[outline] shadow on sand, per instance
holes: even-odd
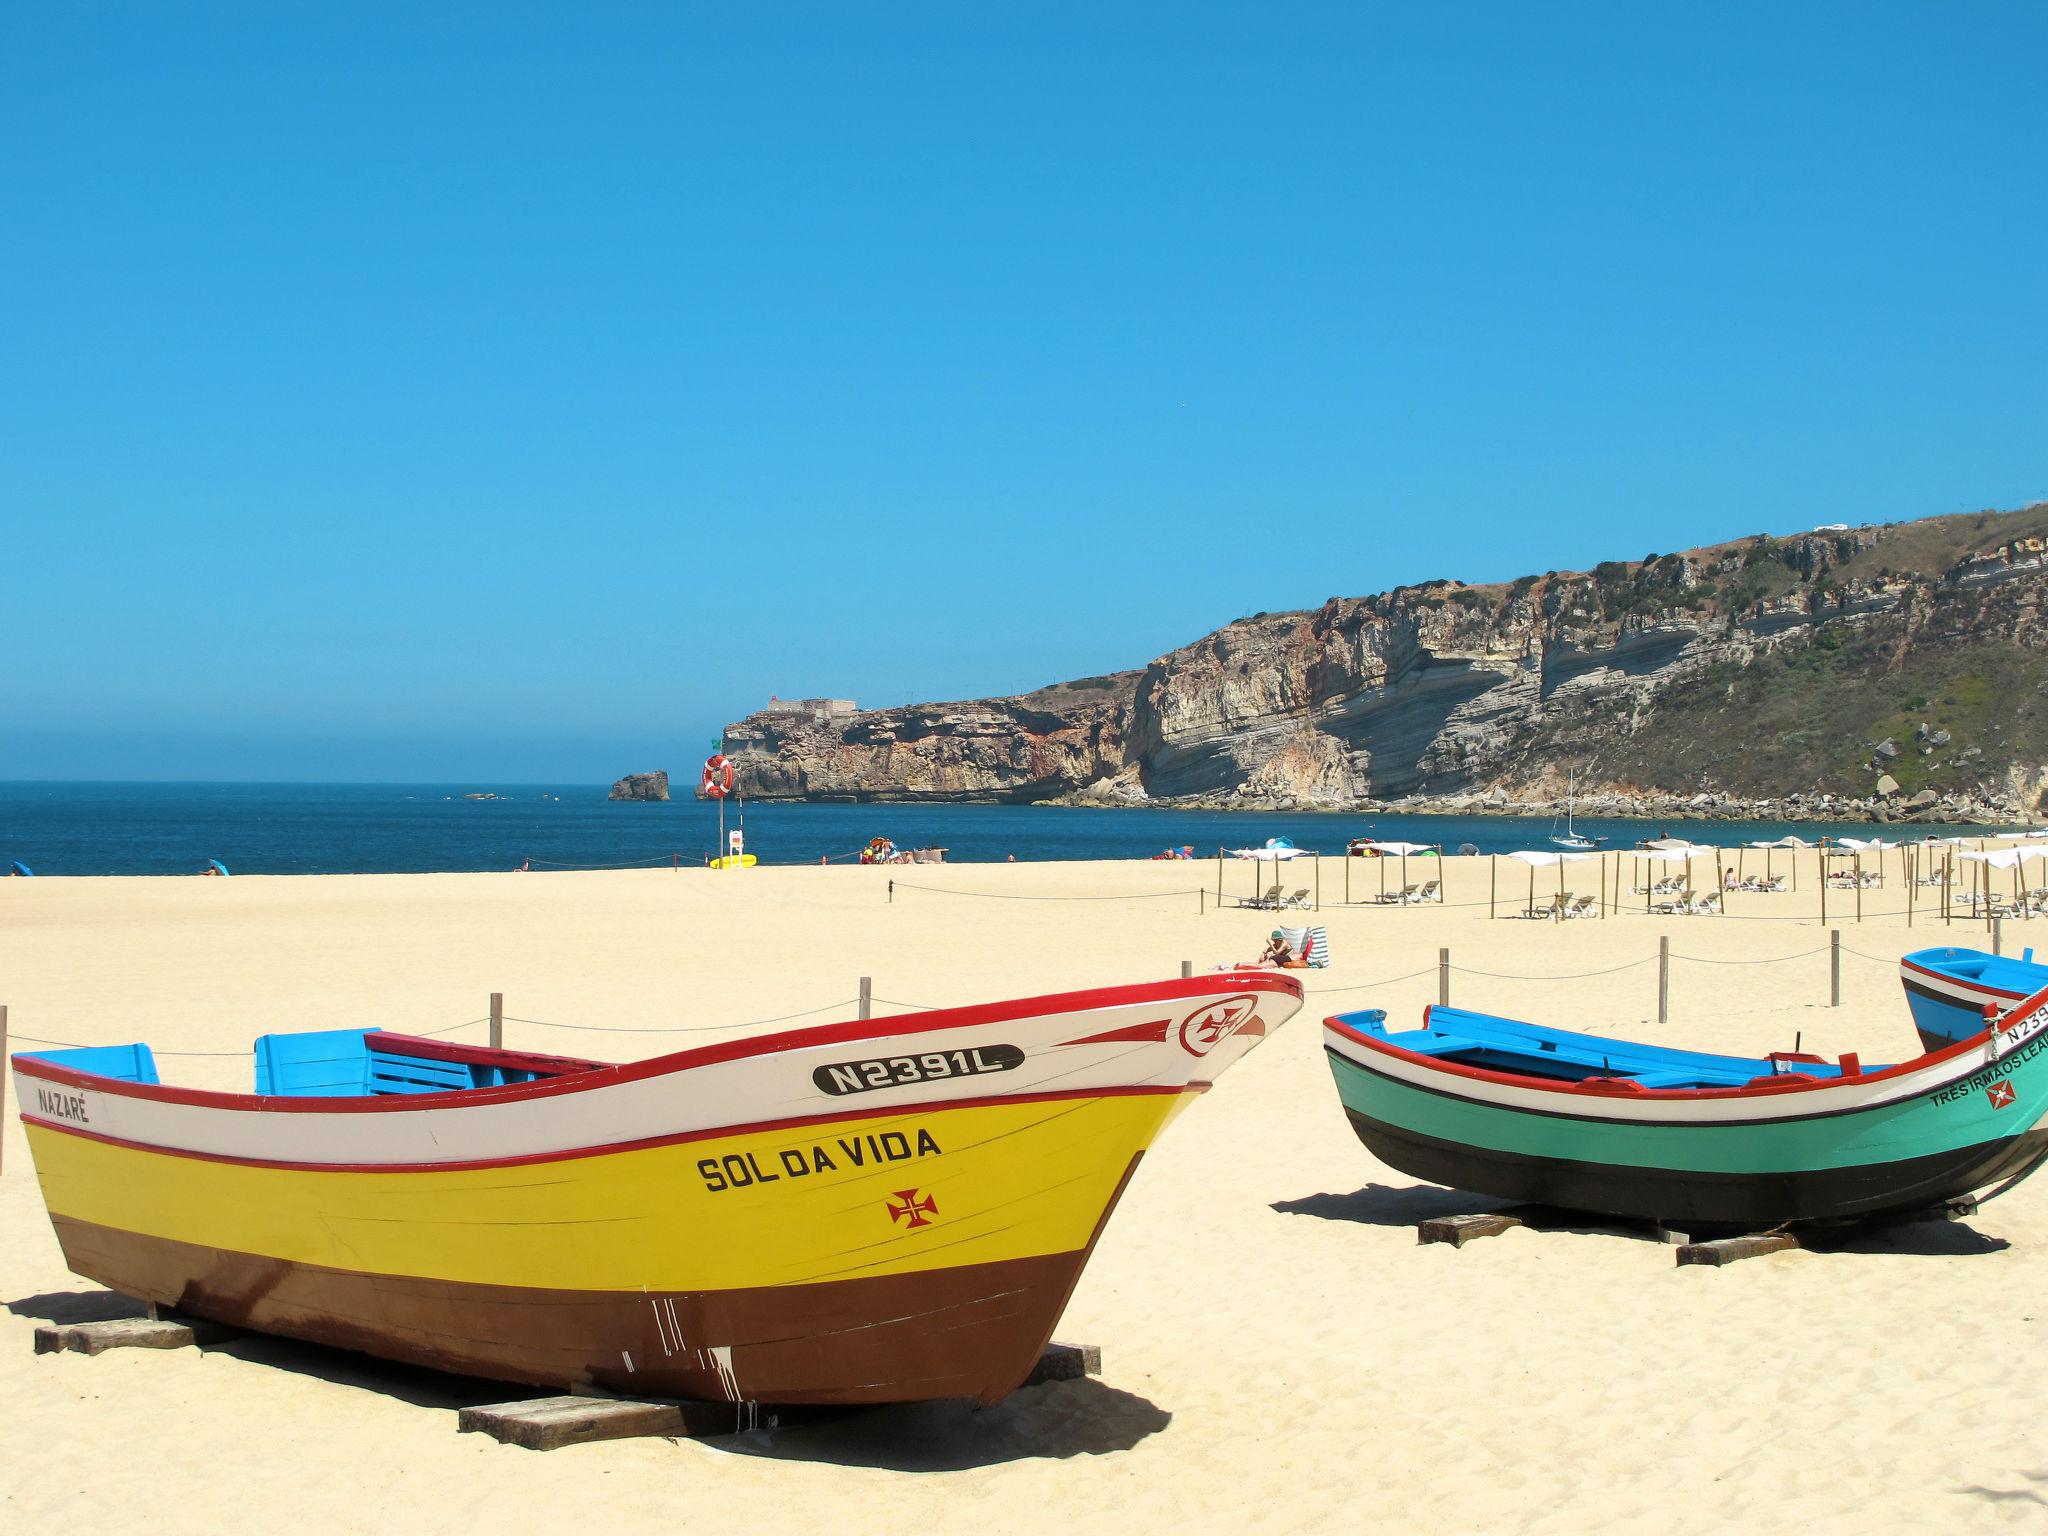
[[[815,1412],[788,1426],[702,1440],[710,1448],[755,1457],[918,1472],[959,1471],[1024,1458],[1060,1459],[1125,1451],[1168,1426],[1172,1415],[1142,1397],[1089,1378],[1025,1388],[989,1409],[961,1400]],[[247,1333],[208,1347],[207,1352],[452,1414],[463,1407],[555,1395],[545,1389],[449,1374],[277,1336]],[[17,1317],[64,1325],[144,1316],[147,1306],[119,1293],[93,1290],[39,1293],[4,1303]]]
[[[124,1295],[103,1290],[40,1293],[6,1302],[6,1309],[13,1315],[62,1326],[147,1316],[147,1305]]]
[[[1613,1235],[1656,1239],[1659,1234],[1654,1222],[1516,1203],[1429,1185],[1396,1187],[1373,1184],[1348,1194],[1322,1193],[1270,1204],[1274,1212],[1385,1227],[1412,1226],[1438,1217],[1495,1212],[1516,1216],[1536,1231]],[[1884,1221],[1810,1226],[1799,1231],[1804,1246],[1812,1252],[1937,1257],[1970,1257],[2006,1251],[2009,1241],[1985,1234],[1962,1222],[1929,1217],[1904,1221]],[[1748,1228],[1700,1225],[1688,1227],[1687,1235],[1697,1240],[1742,1235]]]
[[[1168,1426],[1173,1415],[1142,1397],[1090,1378],[1025,1388],[987,1409],[964,1401],[919,1403],[835,1412],[795,1425],[704,1441],[708,1447],[739,1455],[906,1472],[962,1471],[1020,1459],[1057,1459],[1124,1452]]]
[[[444,1373],[273,1335],[240,1332],[221,1342],[201,1346],[205,1352],[377,1394],[422,1407],[450,1410],[541,1393],[532,1388]],[[14,1315],[61,1325],[146,1316],[147,1305],[118,1293],[97,1290],[42,1293],[6,1302],[6,1309]]]
[[[1371,1184],[1347,1194],[1325,1192],[1270,1204],[1277,1213],[1387,1227],[1411,1226],[1439,1217],[1490,1212],[1503,1209],[1509,1202],[1433,1185],[1399,1187]]]

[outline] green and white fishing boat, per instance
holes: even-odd
[[[1748,1058],[1690,1052],[1546,1028],[1443,1006],[1430,1007],[1417,1031],[1389,1031],[1380,1009],[1326,1019],[1326,1052],[1346,1114],[1361,1140],[1383,1163],[1420,1178],[1477,1192],[1571,1209],[1684,1223],[1756,1227],[1905,1215],[2002,1192],[2035,1170],[2048,1152],[2048,987],[1965,1038],[1898,1065],[1865,1068],[1854,1054],[1830,1062],[1803,1052]]]

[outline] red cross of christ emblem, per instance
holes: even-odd
[[[2014,1102],[2015,1092],[2010,1082],[2001,1081],[1989,1085],[1986,1089],[1987,1100],[1994,1109],[2001,1109],[2009,1106]]]
[[[931,1224],[929,1218],[939,1213],[934,1198],[926,1194],[920,1201],[918,1189],[912,1188],[897,1191],[887,1205],[893,1223],[907,1219],[909,1227],[915,1229]]]

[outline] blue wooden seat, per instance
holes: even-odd
[[[260,1036],[255,1042],[255,1085],[257,1094],[318,1097],[360,1096],[369,1091],[367,1030],[338,1030]]]
[[[130,1083],[155,1085],[160,1083],[150,1046],[137,1043],[126,1045],[63,1048],[17,1053],[68,1068]]]

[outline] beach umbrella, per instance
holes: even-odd
[[[1400,861],[1400,883],[1405,894],[1407,888],[1405,859],[1411,853],[1424,852],[1431,846],[1401,841],[1388,841],[1370,840],[1365,844],[1385,856],[1397,856]],[[1384,866],[1382,866],[1381,893],[1384,897]]]
[[[217,876],[228,876],[230,872],[222,862],[217,859],[208,860],[211,869]]]
[[[2020,868],[2029,859],[2048,858],[2048,851],[2030,846],[1986,851],[1964,851],[1957,857],[1978,863],[1983,871],[1979,885],[1984,889],[1987,914],[1990,906],[1990,872],[1995,869],[2009,869],[2013,871],[2014,896],[2017,903],[2021,900]]]
[[[1560,901],[1566,896],[1563,865],[1568,862],[1581,862],[1593,856],[1589,853],[1540,850],[1519,850],[1511,852],[1508,856],[1523,862],[1530,867],[1529,911],[1534,912],[1534,897],[1535,875],[1537,869],[1554,866],[1558,867]]]
[[[1694,857],[1701,852],[1715,852],[1710,846],[1692,844],[1680,839],[1661,839],[1641,852],[1640,857],[1649,863],[1682,864],[1685,868],[1685,884],[1689,890],[1693,884],[1691,865]],[[1650,910],[1653,881],[1645,879],[1645,912]]]
[[[2029,859],[2048,858],[2048,851],[2032,848],[2013,848],[1987,851],[1965,851],[1958,855],[1960,859],[1976,862],[1991,868],[2002,869],[2015,869]]]
[[[19,860],[11,862],[11,872],[13,876],[32,877],[35,872]]]

